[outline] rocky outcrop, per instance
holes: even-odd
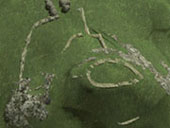
[[[42,74],[45,75],[45,82],[41,88],[43,88],[45,90],[44,94],[40,95],[33,95],[29,93],[32,91],[29,87],[30,85],[30,79],[24,79],[19,83],[20,87],[15,90],[9,102],[6,106],[4,114],[4,118],[8,126],[20,128],[24,128],[28,126],[29,124],[29,118],[33,118],[37,119],[42,120],[46,119],[48,115],[48,111],[46,109],[46,104],[47,106],[50,102],[49,93],[51,83],[54,76],[54,74],[50,75],[51,74]]]

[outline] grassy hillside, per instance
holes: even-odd
[[[51,23],[49,23],[37,29],[33,34],[32,41],[27,54],[24,76],[32,79],[31,87],[35,87],[39,85],[43,82],[40,73],[42,71],[56,74],[57,78],[53,82],[53,86],[50,93],[52,102],[48,107],[49,115],[48,119],[42,122],[35,120],[31,120],[32,128],[117,128],[121,127],[128,128],[169,128],[170,124],[170,98],[154,79],[153,75],[148,70],[144,71],[141,68],[137,67],[139,71],[141,71],[145,78],[139,83],[135,85],[110,89],[99,89],[91,86],[86,77],[75,79],[71,79],[71,74],[78,73],[85,73],[88,64],[79,69],[75,66],[84,59],[93,56],[100,58],[105,57],[105,55],[92,53],[90,52],[92,48],[98,48],[100,46],[97,40],[86,35],[80,13],[77,8],[82,7],[84,8],[89,28],[108,33],[116,34],[119,39],[124,43],[128,43],[132,44],[141,51],[146,58],[153,63],[157,70],[163,74],[167,73],[165,69],[160,65],[160,61],[165,61],[170,67],[170,2],[167,0],[71,0],[72,4],[70,12],[64,15],[59,12],[60,19]],[[24,46],[24,41],[33,23],[42,18],[48,15],[44,8],[44,2],[36,0],[23,1],[21,0],[1,0],[0,5],[0,58],[0,128],[7,128],[3,119],[3,112],[6,104],[11,96],[12,92],[17,86],[19,71],[19,63],[22,50]],[[104,65],[93,72],[92,76],[96,81],[111,82],[135,77],[131,72],[118,65]],[[69,49],[63,55],[61,52],[70,36],[83,31],[84,37],[74,40]],[[139,115],[141,119],[130,125],[124,126],[117,125],[117,122],[124,121]],[[106,41],[107,46],[115,48],[116,41]],[[115,55],[107,55],[113,58],[118,57]],[[57,0],[54,1],[59,11]]]

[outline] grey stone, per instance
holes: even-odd
[[[53,73],[52,75],[46,73],[45,78],[46,82],[44,84],[45,93],[44,94],[44,101],[41,100],[41,96],[33,95],[29,94],[27,90],[29,90],[29,84],[30,80],[24,79],[23,80],[19,82],[19,88],[15,90],[10,100],[6,106],[4,114],[4,119],[6,122],[8,126],[21,128],[24,127],[24,128],[28,126],[29,124],[28,118],[34,118],[32,117],[39,119],[39,120],[43,120],[47,118],[48,114],[48,112],[46,109],[46,105],[49,104],[50,104],[49,91],[50,88],[49,87],[51,84],[53,76],[54,77]]]
[[[66,13],[70,10],[70,4],[71,6],[70,0],[59,0],[59,7],[63,8],[61,10],[61,12]]]
[[[50,0],[45,0],[45,8],[48,12],[50,16],[54,16],[58,15],[57,11],[52,1]]]

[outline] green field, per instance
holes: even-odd
[[[103,31],[103,32],[116,34],[119,39],[124,43],[128,43],[139,49],[146,58],[153,63],[157,70],[163,74],[167,73],[160,63],[163,59],[170,67],[170,2],[167,0],[71,0],[71,10],[66,14],[59,13],[60,19],[42,26],[34,31],[31,43],[28,50],[28,54],[26,61],[24,76],[32,78],[31,87],[35,87],[39,85],[43,82],[40,73],[41,72],[55,73],[57,77],[54,79],[50,93],[52,101],[48,108],[49,112],[49,116],[47,120],[41,122],[37,120],[30,120],[31,124],[33,128],[170,128],[170,98],[155,80],[153,75],[148,70],[144,71],[138,67],[139,72],[140,70],[144,76],[144,80],[135,85],[110,89],[101,89],[92,87],[86,77],[75,79],[71,79],[71,74],[78,73],[85,73],[88,64],[79,69],[75,66],[84,59],[93,56],[100,58],[106,57],[102,54],[90,53],[91,49],[100,47],[97,40],[86,35],[80,13],[76,9],[82,7],[84,8],[87,21],[90,30]],[[25,39],[33,24],[40,19],[47,17],[48,14],[44,8],[44,0],[1,0],[0,5],[0,84],[0,128],[7,128],[3,118],[3,113],[6,105],[10,98],[13,89],[17,88],[18,77],[19,73],[19,64],[22,51],[25,43]],[[118,65],[104,65],[94,70],[92,76],[96,81],[103,82],[111,82],[129,79],[135,77],[131,72]],[[72,44],[64,54],[60,54],[70,36],[80,32],[85,36],[74,40]],[[127,126],[120,126],[116,123],[123,121],[136,117],[134,116],[140,116],[139,120]],[[110,47],[121,49],[114,40],[109,39],[105,42]],[[59,12],[57,0],[53,0]],[[116,55],[108,55],[108,57],[116,58]]]

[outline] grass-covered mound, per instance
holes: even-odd
[[[49,112],[49,116],[47,120],[40,122],[36,120],[31,121],[32,126],[38,128],[54,128],[58,127],[63,128],[115,128],[124,127],[117,125],[117,122],[125,121],[136,116],[140,116],[139,120],[128,126],[123,126],[128,128],[132,127],[137,128],[169,128],[170,124],[170,101],[169,97],[156,81],[151,73],[147,69],[144,73],[138,66],[145,78],[141,82],[136,85],[110,89],[101,89],[92,87],[86,77],[76,79],[72,79],[71,75],[75,68],[77,73],[86,72],[86,64],[83,69],[76,69],[76,65],[83,60],[91,56],[96,56],[100,59],[106,55],[90,53],[92,48],[96,48],[100,46],[97,40],[86,35],[85,36],[83,23],[80,14],[76,9],[80,7],[84,7],[86,14],[87,22],[90,28],[99,31],[116,34],[119,39],[123,42],[132,44],[141,51],[142,54],[155,66],[157,70],[163,74],[168,73],[160,64],[161,59],[170,65],[170,55],[169,51],[170,47],[169,41],[170,13],[170,4],[168,0],[97,0],[71,0],[72,4],[70,12],[66,15],[60,14],[60,19],[54,22],[45,25],[36,30],[33,34],[32,41],[28,51],[28,55],[26,59],[26,66],[24,74],[32,79],[32,86],[37,85],[41,83],[40,72],[48,72],[56,74],[57,78],[54,80],[50,94],[52,100],[51,104],[48,108]],[[9,99],[12,93],[11,91],[17,87],[19,71],[19,63],[22,50],[24,46],[24,41],[33,23],[42,18],[48,15],[44,8],[44,2],[31,0],[27,1],[15,0],[8,1],[2,0],[0,7],[1,11],[0,18],[1,29],[0,34],[0,79],[1,83],[0,88],[0,128],[6,128],[3,116],[5,106]],[[101,80],[101,82],[113,82],[113,80],[134,78],[133,74],[127,70],[127,71],[118,66],[111,65],[107,65],[96,69],[91,76],[96,80]],[[65,53],[60,54],[70,36],[83,31],[84,37],[76,39]],[[114,40],[105,42],[110,47],[119,48],[118,44],[113,46]],[[114,55],[109,57],[114,58],[118,56]],[[57,5],[58,1],[54,1]],[[122,77],[119,76],[123,73]]]

